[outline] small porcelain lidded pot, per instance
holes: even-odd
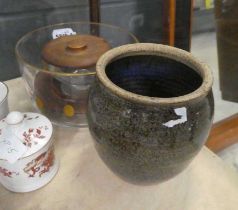
[[[6,85],[4,83],[0,82],[0,119],[5,118],[9,111],[8,104],[8,89]]]
[[[53,131],[51,122],[43,115],[36,113],[23,113],[14,111],[9,113],[6,118],[2,119],[0,122],[0,180],[1,184],[9,190],[15,192],[27,192],[35,190],[45,185],[54,177],[58,170],[59,165],[57,160],[55,158],[51,135]]]

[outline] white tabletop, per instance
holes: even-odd
[[[87,128],[78,129],[74,128],[63,128],[55,127],[56,152],[61,162],[59,171],[55,178],[46,186],[36,191],[28,193],[21,194],[9,192],[0,185],[0,210],[60,210],[141,210],[238,210],[238,175],[233,168],[227,165],[217,156],[205,147],[201,151],[185,171],[174,178],[161,184],[145,187],[132,185],[121,180],[110,171],[99,158],[93,146],[92,140]],[[10,90],[9,100],[10,110],[29,111],[33,111],[32,105],[25,91],[21,78],[6,82]]]

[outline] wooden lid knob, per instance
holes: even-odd
[[[87,44],[82,42],[79,40],[74,40],[70,41],[67,45],[67,50],[73,51],[77,51],[75,52],[85,50],[87,48]]]

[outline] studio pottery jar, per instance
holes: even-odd
[[[57,172],[59,165],[54,153],[52,134],[53,131],[51,122],[44,116],[40,114],[28,112],[24,113],[16,112],[10,112],[5,119],[0,120],[0,183],[9,190],[15,192],[27,192],[32,191],[44,186],[53,179]]]
[[[121,178],[131,183],[144,185],[162,182],[171,178],[184,170],[201,149],[205,142],[212,124],[214,105],[212,90],[212,74],[208,67],[199,61],[188,52],[172,47],[155,44],[145,44],[141,43],[122,46],[109,51],[102,56],[97,63],[96,70],[96,81],[92,87],[89,95],[88,114],[88,122],[90,131],[94,139],[96,150],[101,158],[110,169]]]

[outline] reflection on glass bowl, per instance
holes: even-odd
[[[87,126],[87,122],[86,117],[88,93],[89,89],[95,78],[95,68],[96,60],[92,58],[93,62],[91,66],[68,66],[56,65],[46,61],[42,55],[42,50],[47,43],[52,42],[53,39],[63,40],[62,35],[72,36],[73,38],[79,35],[93,37],[99,37],[107,43],[112,48],[126,44],[139,42],[138,41],[135,36],[126,30],[119,27],[103,24],[84,22],[75,22],[71,23],[65,23],[47,26],[30,32],[22,37],[18,42],[16,46],[16,54],[20,69],[27,91],[31,98],[36,108],[50,119],[55,124],[66,126]],[[75,55],[75,49],[70,49],[73,57]],[[51,55],[57,54],[58,51],[52,50]],[[83,53],[78,51],[82,48],[77,50],[77,56]],[[58,38],[56,32],[63,32],[66,34],[58,34]]]

